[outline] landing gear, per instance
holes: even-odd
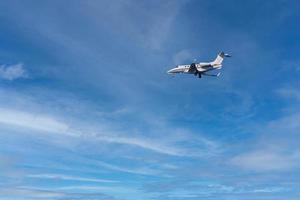
[[[201,78],[202,77],[202,73],[201,73],[197,71],[197,72],[194,73],[195,76],[199,75],[198,76],[198,78]]]

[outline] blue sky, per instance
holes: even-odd
[[[105,1],[13,1],[0,1],[0,199],[34,200],[38,199],[53,200],[85,199],[94,200],[192,200],[196,199],[219,200],[298,200],[300,196],[300,149],[299,145],[300,107],[299,10],[300,2],[283,0],[253,1],[222,0],[204,1],[183,0],[177,1]],[[193,76],[185,75],[171,77],[165,73],[171,66],[191,62],[195,59],[202,61],[212,60],[220,50],[230,53],[234,56],[225,61],[221,76],[217,79],[206,77],[200,80]]]

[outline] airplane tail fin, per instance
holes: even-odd
[[[212,63],[214,65],[221,65],[225,57],[232,57],[228,54],[223,53],[225,52],[220,52],[216,58]]]

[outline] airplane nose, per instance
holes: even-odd
[[[174,69],[171,69],[166,72],[169,74],[170,74],[174,73]]]

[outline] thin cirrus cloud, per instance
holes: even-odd
[[[67,124],[59,120],[54,117],[41,114],[36,114],[32,112],[21,111],[14,109],[0,108],[0,123],[12,126],[30,129],[47,133],[54,133],[61,134],[74,137],[79,138],[84,135],[91,140],[109,144],[114,144],[125,145],[140,148],[156,153],[170,156],[189,157],[201,157],[210,154],[216,150],[216,143],[205,138],[195,140],[201,148],[201,153],[198,149],[196,152],[194,148],[184,147],[173,142],[172,139],[170,142],[167,138],[163,138],[163,140],[153,139],[145,137],[137,137],[133,136],[129,137],[126,133],[121,136],[109,131],[106,133],[97,134],[93,134],[89,132],[82,131],[82,128],[76,127],[71,127]],[[184,142],[184,138],[182,141],[176,141],[179,142]]]
[[[164,144],[155,140],[155,141],[149,139],[141,138],[137,138],[117,137],[113,137],[101,136],[97,136],[97,139],[100,141],[111,143],[123,144],[130,145],[146,149],[159,153],[164,154],[175,156],[184,156],[184,154],[181,149],[175,148],[166,144]]]
[[[125,172],[125,173],[141,175],[153,176],[157,176],[161,174],[161,172],[160,170],[152,169],[148,167],[136,168],[129,168],[121,166],[119,166],[108,163],[101,161],[95,161],[95,162],[98,166],[103,167],[110,170],[121,172]]]
[[[58,189],[55,191],[49,189],[30,187],[23,186],[19,186],[19,187],[0,188],[0,197],[4,199],[39,199],[50,200],[57,199],[61,200],[74,199],[88,199],[95,200],[100,198],[105,199],[113,199],[108,196],[101,193],[82,194],[78,192],[62,191],[63,190],[58,191]],[[100,189],[104,190],[106,188],[99,188],[101,187],[97,188]],[[77,189],[79,188],[80,189],[78,186]]]
[[[46,114],[26,109],[11,108],[11,107],[0,107],[0,123],[6,125],[12,126],[16,128],[27,129],[38,131],[42,133],[50,133],[61,134],[67,136],[71,136],[75,139],[79,139],[83,136],[88,141],[96,141],[100,143],[123,145],[119,148],[125,148],[129,146],[134,148],[138,148],[162,155],[182,157],[201,157],[217,153],[219,146],[219,144],[212,140],[208,139],[201,135],[195,135],[190,133],[186,133],[186,130],[179,130],[181,137],[173,137],[174,134],[178,136],[175,129],[164,124],[164,131],[157,129],[152,130],[158,137],[154,138],[133,134],[128,131],[123,131],[118,133],[111,130],[111,125],[107,124],[102,120],[104,122],[94,127],[94,131],[90,131],[90,128],[85,125],[80,126],[81,119],[73,118],[72,126],[64,121],[73,115],[65,114],[60,115],[60,118],[56,118],[57,114],[53,115]],[[13,94],[12,99],[13,104],[18,104],[18,99],[22,99],[22,104],[27,105],[27,104],[39,110],[41,105],[37,104],[38,100],[29,99],[27,95]],[[51,110],[47,106],[43,106],[43,110]],[[65,100],[69,102],[69,98]],[[87,124],[90,120],[86,120]],[[189,146],[190,142],[193,146]]]
[[[12,126],[25,128],[48,132],[65,133],[68,129],[68,125],[57,120],[51,117],[37,114],[34,114],[27,112],[11,109],[4,108],[0,108],[0,123],[5,124]]]
[[[89,178],[73,176],[71,176],[60,174],[31,174],[26,176],[29,178],[41,179],[64,180],[74,181],[87,182],[105,183],[115,183],[119,181],[103,179]]]
[[[298,113],[287,116],[284,116],[276,120],[268,122],[268,123],[262,130],[264,131],[260,138],[256,140],[254,144],[255,148],[252,148],[252,150],[241,153],[230,160],[231,164],[245,170],[260,172],[284,172],[288,171],[293,170],[300,166],[300,150],[298,144],[298,140],[296,136],[298,132],[299,128],[299,113]]]
[[[231,164],[237,166],[246,170],[251,170],[260,172],[271,171],[286,171],[294,168],[300,165],[300,152],[296,152],[291,154],[285,154],[281,152],[279,152],[268,150],[261,150],[259,151],[255,151],[242,154],[235,157],[231,160]]]
[[[260,127],[261,136],[254,142],[255,147],[252,150],[241,153],[230,160],[231,164],[245,170],[261,172],[285,172],[297,169],[300,165],[300,155],[299,140],[297,136],[299,132],[299,127],[300,111],[293,103],[291,106],[284,107],[285,113],[278,118],[267,122],[266,124]],[[282,88],[276,91],[285,101],[288,97],[288,100],[297,101],[299,100],[299,91],[295,88]],[[287,109],[290,113],[286,113]]]
[[[61,198],[65,195],[60,192],[48,191],[35,189],[17,188],[13,187],[11,188],[0,188],[0,197],[6,199],[21,199],[19,198],[26,199],[33,199],[31,198],[38,199],[56,199]]]
[[[2,79],[11,81],[17,79],[23,78],[27,78],[28,76],[23,64],[21,63],[16,63],[18,64],[8,65],[0,65],[0,78]]]
[[[300,98],[300,90],[295,88],[282,88],[276,91],[276,92],[283,97],[290,98],[296,100],[298,100],[299,102]]]

